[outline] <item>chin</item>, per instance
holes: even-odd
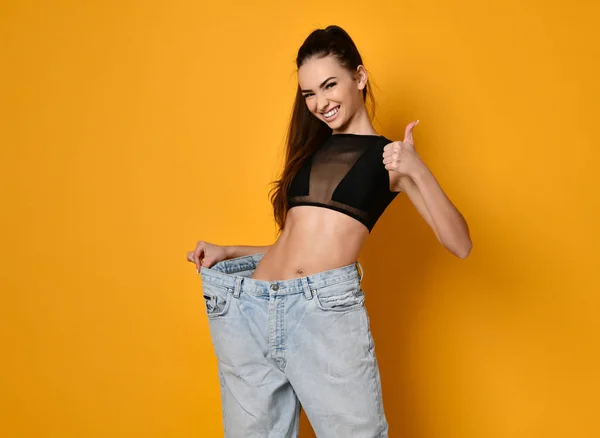
[[[336,119],[330,122],[327,121],[322,119],[321,120],[332,129],[338,128],[344,125],[346,122],[344,119],[340,118],[336,118]]]
[[[348,121],[344,119],[337,119],[331,122],[325,122],[329,127],[333,129],[342,130],[343,127],[346,126]]]

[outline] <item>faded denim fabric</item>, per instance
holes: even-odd
[[[383,407],[380,377],[364,301],[365,295],[361,287],[362,267],[357,263],[303,277],[277,281],[258,280],[250,278],[263,254],[255,254],[218,262],[210,268],[201,267],[200,273],[213,346],[218,362],[225,438],[297,438],[300,409],[304,410],[318,438],[369,438],[388,437],[388,426]]]

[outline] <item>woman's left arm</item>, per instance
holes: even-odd
[[[383,162],[390,175],[390,191],[404,191],[424,219],[429,223],[441,244],[459,258],[467,258],[472,248],[468,225],[462,215],[446,195],[430,170],[415,151],[412,130],[418,121],[410,123],[407,127],[404,142],[392,142],[385,146],[383,156]]]
[[[425,165],[420,171],[411,176],[404,176],[400,178],[401,191],[405,192],[417,210],[433,229],[440,243],[456,256],[465,259],[469,254],[472,247],[468,226],[463,216],[448,198],[430,170]]]

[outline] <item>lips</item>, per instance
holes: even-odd
[[[332,120],[339,114],[340,106],[341,105],[337,105],[337,106],[333,108],[326,113],[323,113],[323,117],[328,121]],[[332,114],[329,116],[327,116],[327,114]]]

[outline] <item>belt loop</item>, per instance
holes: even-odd
[[[362,266],[359,261],[356,261],[355,265],[357,266],[357,269],[360,268],[359,277],[359,282],[362,282],[362,280],[364,277],[364,270]]]
[[[312,299],[312,292],[308,283],[308,281],[306,277],[301,277],[301,282],[303,287],[305,300],[306,299],[308,300]]]
[[[234,291],[233,295],[235,298],[239,298],[240,297],[241,289],[241,285],[243,277],[241,276],[236,276],[235,278]]]

